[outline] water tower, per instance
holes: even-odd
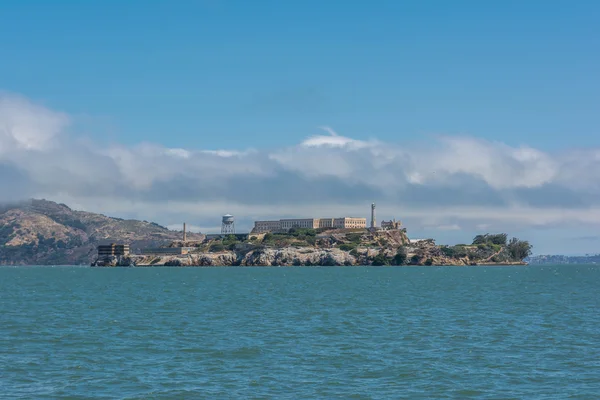
[[[235,234],[235,227],[234,216],[230,214],[225,214],[227,215],[223,215],[222,220],[221,234]]]

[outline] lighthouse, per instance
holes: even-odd
[[[370,226],[372,230],[376,229],[376,205],[377,204],[373,203],[371,205],[371,224]]]

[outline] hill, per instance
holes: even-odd
[[[155,223],[135,220],[126,220],[88,212],[73,210],[66,205],[44,200],[30,200],[22,203],[0,206],[0,265],[59,265],[63,264],[75,265],[84,264],[88,265],[96,258],[96,245],[113,241],[128,243],[134,251],[149,247],[161,246],[181,238],[181,232],[172,231]],[[202,240],[205,236],[193,233],[188,234],[189,240]]]

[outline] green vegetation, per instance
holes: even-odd
[[[531,255],[531,251],[532,247],[528,241],[522,241],[518,239],[513,237],[508,244],[507,248],[509,253],[514,260],[522,260]]]
[[[223,243],[219,242],[214,242],[216,243],[211,244],[209,248],[209,251],[212,252],[220,252],[225,250],[225,247]]]
[[[495,234],[488,234],[483,235],[477,235],[473,240],[473,245],[488,244],[503,246],[507,245],[507,233]]]
[[[316,231],[315,229],[307,228],[292,228],[287,234],[287,235],[297,237],[316,236]]]
[[[241,243],[235,235],[229,235],[222,239],[222,245],[226,248],[230,250],[232,250],[235,248],[236,244]]]
[[[491,262],[521,261],[530,255],[532,247],[528,241],[522,241],[514,237],[509,241],[506,233],[494,234],[488,234],[482,235],[477,235],[473,240],[473,245],[477,245],[478,255],[481,258],[489,257]]]
[[[14,230],[15,224],[13,223],[11,224],[7,224],[0,227],[0,244],[4,244],[9,241],[14,237]]]
[[[445,256],[452,258],[461,258],[467,256],[467,252],[464,246],[458,245],[456,246],[440,246],[440,249]]]
[[[345,251],[351,251],[355,249],[356,249],[357,245],[356,243],[344,243],[339,246],[339,249]]]
[[[362,233],[350,233],[345,236],[347,240],[353,243],[357,243],[356,244],[360,243],[363,235]]]
[[[409,265],[416,265],[420,264],[420,262],[422,258],[422,256],[415,254],[410,259]]]
[[[374,257],[372,261],[372,265],[377,266],[385,266],[390,265],[390,260],[382,253],[384,252],[381,252]]]
[[[400,246],[397,250],[396,254],[392,260],[392,265],[396,265],[397,266],[406,264],[407,258],[407,252],[405,247],[404,246]]]

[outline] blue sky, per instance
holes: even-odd
[[[25,1],[0,3],[0,35],[3,39],[0,75],[3,89],[22,94],[81,118],[80,124],[101,138],[132,144],[144,140],[171,146],[196,145],[209,148],[281,145],[294,144],[318,125],[330,125],[346,135],[361,139],[372,137],[396,142],[434,133],[467,133],[516,145],[524,142],[547,149],[600,144],[599,126],[600,59],[599,2],[541,1],[378,1],[374,2],[304,1],[129,1]]]
[[[600,148],[600,27],[600,3],[589,1],[378,1],[374,2],[270,1],[54,1],[0,1],[0,89],[6,93],[4,116],[10,121],[25,121],[33,127],[27,131],[27,139],[42,137],[64,149],[74,142],[121,149],[140,160],[140,143],[164,149],[180,149],[209,157],[207,150],[255,150],[260,156],[236,155],[247,158],[217,186],[201,181],[212,193],[210,201],[234,202],[250,224],[253,217],[267,216],[228,186],[254,180],[264,193],[285,182],[297,182],[286,193],[265,199],[250,195],[254,202],[269,201],[291,208],[300,195],[293,190],[336,187],[346,196],[304,199],[316,210],[342,201],[360,207],[379,195],[385,215],[401,217],[403,206],[429,203],[421,199],[431,195],[441,201],[428,207],[473,206],[474,199],[481,199],[480,206],[534,207],[536,211],[581,210],[596,206],[594,174],[590,173],[587,187],[569,187],[581,171],[596,171],[596,164],[573,166],[578,151]],[[449,193],[445,184],[423,183],[423,176],[437,171],[414,170],[415,161],[397,170],[399,193],[388,194],[383,183],[375,190],[367,180],[348,184],[348,159],[325,152],[329,170],[340,173],[322,178],[291,162],[311,135],[328,135],[317,127],[328,126],[360,148],[368,148],[376,159],[383,149],[396,148],[399,154],[428,154],[422,149],[439,144],[438,137],[469,137],[472,141],[443,142],[439,160],[452,153],[458,161],[471,158],[457,144],[498,156],[493,168],[507,168],[508,179],[529,172],[528,178],[515,185],[496,185],[505,178],[486,170],[483,159],[462,169],[441,161],[434,167],[446,169],[460,184]],[[186,217],[188,206],[170,215],[152,190],[144,188],[125,197],[83,199],[84,186],[51,189],[32,169],[21,166],[32,154],[24,153],[18,161],[14,152],[12,161],[0,159],[0,176],[20,176],[32,181],[20,194],[64,198],[89,209],[157,219],[165,225]],[[544,217],[529,224],[460,222],[465,214],[447,212],[443,222],[419,223],[419,212],[414,212],[414,232],[446,239],[478,233],[480,229],[509,228],[536,238],[550,251],[568,238],[586,237],[580,253],[600,249],[600,238],[592,239],[596,225],[568,225]],[[168,182],[176,187],[193,176],[165,175],[161,168],[148,185]],[[543,153],[544,159],[533,166],[520,151],[522,145]],[[130,164],[116,162],[105,167],[131,178]],[[6,137],[23,148],[25,141],[5,122]],[[364,164],[363,172],[372,167],[373,180],[385,181],[386,170]],[[206,205],[206,193],[189,193],[188,203]],[[194,216],[199,227],[213,227],[207,213]],[[293,152],[272,167],[273,154]],[[324,138],[317,149],[333,147]],[[217,161],[236,168],[231,159]],[[80,169],[85,160],[72,160]],[[251,178],[246,167],[252,159]]]

